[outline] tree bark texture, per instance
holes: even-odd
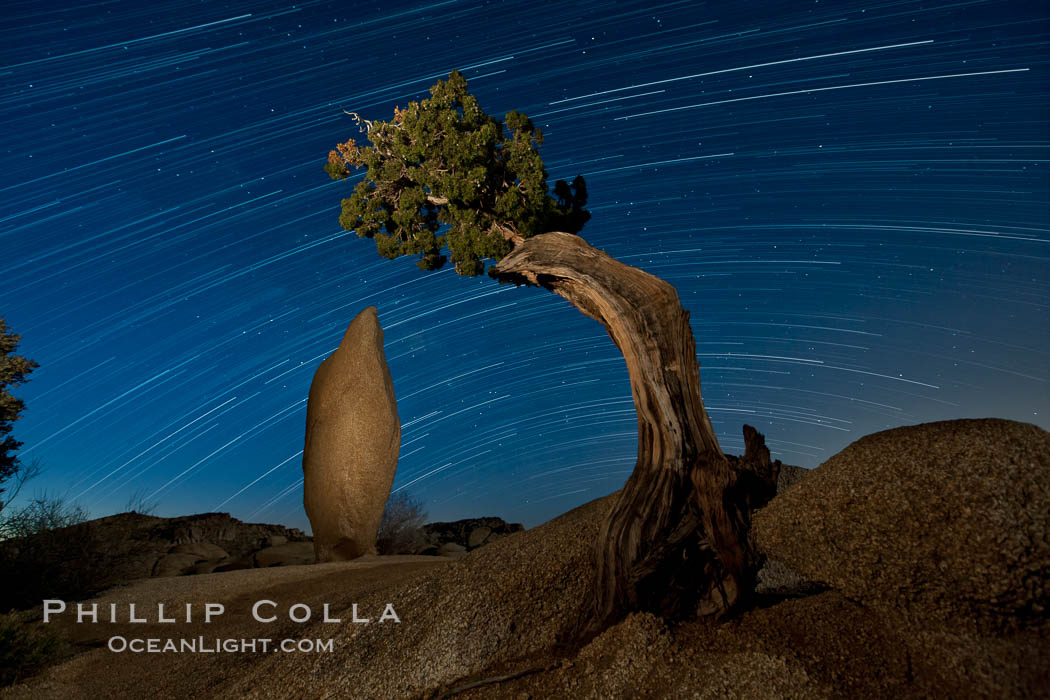
[[[636,466],[601,529],[596,548],[597,582],[594,610],[580,635],[594,634],[631,610],[644,610],[668,617],[729,613],[752,593],[758,564],[747,542],[751,511],[773,496],[780,462],[772,463],[761,434],[746,425],[747,453],[741,458],[726,459],[702,402],[695,344],[687,311],[682,308],[676,289],[661,279],[616,260],[571,233],[552,232],[526,239],[498,263],[493,274],[503,281],[541,286],[565,298],[584,314],[601,322],[625,358],[638,422],[638,456]]]

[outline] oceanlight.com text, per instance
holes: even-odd
[[[107,647],[111,652],[120,653],[272,653],[276,652],[291,653],[331,653],[334,649],[334,639],[286,639],[276,640],[268,638],[219,638],[202,636],[185,638],[128,638],[121,636],[114,636],[108,640]]]

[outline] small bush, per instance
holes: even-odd
[[[112,586],[115,581],[114,561],[108,553],[109,549],[88,524],[79,524],[67,528],[39,533],[30,537],[0,543],[0,569],[4,574],[0,579],[0,609],[25,610],[40,605],[41,599],[85,600]]]
[[[149,500],[144,489],[139,489],[129,496],[129,498],[124,508],[124,512],[133,512],[142,515],[155,515],[156,511],[159,506],[159,501],[155,500]]]
[[[0,569],[4,574],[0,579],[0,610],[25,610],[38,605],[42,599],[84,600],[112,585],[114,576],[113,563],[107,554],[108,549],[86,519],[88,513],[81,507],[45,493],[12,513],[5,512],[0,519]]]
[[[5,512],[0,518],[0,539],[24,538],[85,522],[88,518],[88,512],[80,505],[66,502],[62,497],[49,494],[45,492],[35,497],[22,507],[10,513]]]
[[[384,510],[376,542],[377,552],[382,555],[399,554],[414,554],[427,544],[422,527],[427,515],[421,502],[406,492],[398,492],[391,495]]]
[[[0,687],[11,685],[40,671],[46,666],[59,658],[63,644],[58,634],[51,630],[44,628],[42,624],[27,622],[25,613],[11,613],[0,615]]]

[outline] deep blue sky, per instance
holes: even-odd
[[[47,471],[35,485],[79,500],[96,515],[120,510],[134,491],[160,501],[161,516],[223,509],[240,518],[302,526],[301,458],[307,390],[314,371],[360,308],[377,305],[404,426],[396,485],[422,498],[434,520],[494,514],[531,525],[618,488],[634,465],[635,421],[624,363],[601,327],[549,292],[418,270],[411,259],[387,261],[337,223],[339,200],[351,189],[321,171],[330,147],[358,133],[344,109],[382,120],[458,67],[488,113],[525,110],[548,135],[542,152],[553,179],[586,176],[593,218],[582,233],[595,246],[674,283],[693,318],[705,400],[724,449],[739,451],[743,422],[758,426],[782,461],[812,467],[870,431],[933,420],[994,415],[1050,426],[1048,383],[1048,152],[1048,8],[1038,2],[542,2],[462,0],[428,3],[145,2],[134,0],[65,4],[32,0],[5,4],[0,53],[0,313],[23,338],[21,350],[41,365],[19,392],[29,407],[15,428],[26,460],[39,458]]]

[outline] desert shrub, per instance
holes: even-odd
[[[149,499],[144,489],[138,489],[129,498],[124,508],[124,512],[133,512],[142,515],[154,515],[159,505],[159,501]]]
[[[26,505],[0,516],[0,538],[5,539],[31,537],[38,534],[82,523],[88,519],[88,512],[80,504],[69,503],[62,497],[45,492],[31,499]]]
[[[425,546],[426,542],[422,526],[427,516],[421,501],[404,491],[391,494],[385,507],[377,537],[376,547],[379,554],[414,554]]]
[[[110,550],[86,520],[87,514],[82,507],[66,502],[62,497],[43,494],[13,512],[5,512],[0,520],[0,572],[0,610],[24,610],[40,605],[42,599],[84,600],[100,592],[111,585],[114,575],[112,557],[106,553]]]
[[[11,394],[10,388],[27,382],[29,374],[38,366],[36,362],[14,354],[21,337],[9,330],[4,319],[0,317],[0,496],[6,494],[0,501],[0,511],[15,497],[26,481],[32,478],[39,470],[39,464],[27,465],[21,462],[16,453],[23,444],[11,435],[13,423],[19,419],[25,407],[24,402]],[[13,479],[13,485],[4,483]]]
[[[58,530],[46,531],[27,538],[0,543],[0,569],[5,573],[0,579],[0,609],[12,609],[23,610],[39,606],[44,599],[85,600],[110,587],[114,578],[111,557],[107,556],[105,546],[87,524],[80,524]]]
[[[30,623],[24,613],[11,612],[6,614],[0,614],[0,687],[11,685],[38,672],[45,666],[58,659],[63,643],[57,633],[36,622]]]

